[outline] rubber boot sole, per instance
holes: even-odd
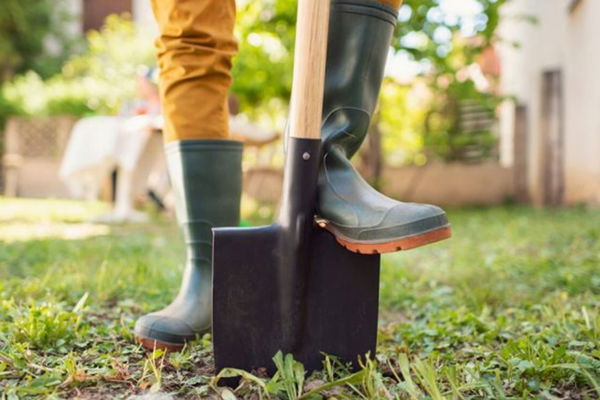
[[[451,237],[452,233],[450,225],[446,225],[436,229],[421,233],[397,238],[391,241],[383,241],[379,242],[354,240],[343,235],[331,224],[325,220],[318,220],[317,223],[320,227],[327,230],[332,233],[338,242],[349,251],[360,254],[380,254],[412,249],[443,240]]]
[[[184,348],[185,344],[167,342],[149,338],[144,337],[136,335],[134,340],[143,347],[148,350],[162,349],[168,352],[179,352]]]

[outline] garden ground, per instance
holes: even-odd
[[[218,398],[217,391],[226,399],[292,398],[435,399],[595,399],[600,397],[600,211],[580,209],[540,210],[508,206],[499,208],[454,210],[449,213],[454,229],[454,239],[421,249],[384,256],[381,287],[381,313],[377,362],[366,362],[362,371],[352,374],[333,359],[328,359],[324,371],[304,379],[301,367],[287,357],[278,357],[279,372],[271,381],[258,373],[244,375],[243,385],[235,391],[215,387],[211,355],[211,341],[207,334],[178,354],[146,353],[134,343],[131,331],[136,318],[167,303],[177,291],[181,270],[182,246],[173,224],[162,216],[149,224],[111,227],[82,222],[103,209],[102,205],[73,202],[0,199],[0,400],[36,396],[48,398],[124,398],[149,391],[169,393],[178,398]]]

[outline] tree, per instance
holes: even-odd
[[[63,0],[1,0],[0,5],[0,85],[16,74],[31,70],[35,71],[45,78],[59,71],[66,54],[67,33],[62,31],[67,15],[63,6]]]
[[[478,10],[469,21],[444,15],[444,4],[453,0],[405,0],[399,14],[399,21],[392,44],[396,54],[401,54],[423,66],[420,81],[425,83],[433,93],[429,114],[422,122],[420,134],[424,137],[419,143],[430,148],[431,155],[444,159],[452,159],[460,154],[459,148],[465,143],[489,146],[490,135],[473,135],[466,137],[460,132],[460,124],[454,106],[463,99],[476,100],[493,110],[495,95],[488,93],[483,93],[474,86],[471,81],[460,79],[461,72],[476,62],[477,58],[496,40],[495,32],[499,22],[499,8],[506,0],[473,0],[473,4]],[[270,112],[274,99],[285,104],[289,97],[290,91],[295,24],[296,0],[246,0],[239,3],[238,36],[240,40],[240,51],[235,61],[233,90],[239,99],[244,111]],[[371,145],[374,155],[364,159],[376,160],[377,144],[375,140]],[[384,140],[397,140],[397,136],[385,133]],[[391,113],[386,113],[378,120],[386,126],[386,117]],[[470,32],[465,36],[465,25],[470,25]],[[414,162],[414,154],[407,159]],[[396,102],[406,96],[396,97]]]
[[[496,142],[495,134],[484,124],[478,129],[465,130],[470,115],[493,121],[496,107],[502,98],[492,90],[480,90],[468,75],[469,68],[477,64],[478,58],[498,40],[496,32],[500,19],[500,8],[507,0],[481,0],[473,1],[473,5],[479,6],[480,11],[472,16],[472,20],[468,22],[444,15],[440,0],[406,0],[400,14],[400,20],[393,45],[397,52],[408,54],[411,59],[429,65],[422,77],[433,94],[423,126],[423,145],[427,150],[427,156],[439,158],[446,161],[487,158],[491,155]],[[468,34],[463,32],[469,24]],[[488,80],[496,78],[488,76]]]
[[[287,99],[290,92],[290,80],[295,30],[296,0],[241,0],[239,6],[237,31],[240,42],[240,49],[234,71],[237,80],[234,84],[234,89],[249,105],[259,102],[269,95]],[[481,52],[488,47],[495,38],[494,34],[499,21],[499,8],[506,0],[472,0],[482,7],[473,28],[473,32],[477,39],[460,48],[462,60],[447,58],[453,47],[450,39],[443,40],[441,32],[445,32],[450,35],[459,33],[465,21],[444,19],[441,15],[440,0],[405,0],[400,12],[399,20],[392,45],[397,52],[407,52],[414,60],[430,62],[435,74],[454,73],[464,65],[472,63]],[[422,36],[424,40],[418,41],[418,45],[413,45],[408,39],[417,35]]]
[[[291,94],[291,87],[293,67],[293,50],[295,38],[296,8],[296,1],[290,0],[246,0],[239,3],[236,31],[240,44],[240,48],[235,60],[233,72],[234,79],[232,90],[240,101],[241,108],[245,111],[250,113],[258,107],[269,112],[269,108],[273,106],[273,100],[286,104]]]
[[[86,35],[86,50],[72,57],[61,67],[61,73],[45,80],[32,70],[5,84],[0,94],[5,96],[20,113],[28,115],[56,115],[65,114],[81,116],[92,114],[118,114],[126,102],[136,98],[136,77],[140,72],[155,63],[152,39],[145,31],[136,28],[129,15],[111,15],[106,19],[105,24],[100,31],[89,31]]]

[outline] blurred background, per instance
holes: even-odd
[[[600,113],[596,112],[600,101],[600,59],[593,45],[600,32],[594,16],[600,14],[600,3],[590,0],[406,0],[402,6],[378,109],[371,128],[367,146],[354,160],[366,178],[386,194],[407,201],[429,202],[446,206],[493,205],[515,202],[547,206],[600,203]],[[0,186],[7,197],[76,198],[116,203],[108,220],[145,220],[134,210],[148,206],[169,210],[169,191],[160,148],[160,121],[135,118],[143,115],[161,118],[152,110],[156,81],[153,41],[157,33],[148,0],[4,0],[0,6],[0,148],[3,154],[0,172]],[[266,217],[279,198],[283,154],[281,136],[285,126],[291,80],[295,15],[295,2],[291,0],[239,0],[237,32],[241,49],[235,60],[231,107],[246,145],[244,213],[261,212]]]

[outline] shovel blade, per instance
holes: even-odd
[[[380,255],[362,255],[349,252],[340,246],[330,233],[318,228],[313,228],[305,293],[302,303],[302,322],[299,342],[295,344],[293,349],[281,349],[284,338],[280,328],[285,307],[280,307],[283,294],[278,286],[281,259],[277,254],[279,236],[278,227],[274,225],[260,228],[227,228],[215,230],[213,249],[213,338],[216,371],[226,368],[237,368],[249,371],[264,368],[271,374],[275,371],[272,358],[277,351],[291,352],[310,371],[322,368],[323,353],[337,356],[341,361],[352,363],[356,368],[358,358],[370,352],[373,357],[375,353],[377,331]]]

